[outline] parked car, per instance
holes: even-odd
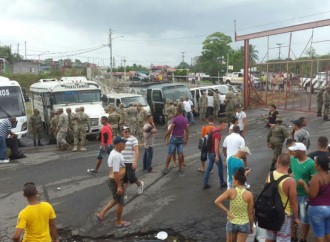
[[[327,85],[327,81],[326,72],[320,72],[312,79],[312,83],[311,81],[311,78],[306,77],[302,77],[300,80],[300,86],[304,88],[308,93],[313,93],[315,89],[316,90],[320,89],[323,87]],[[330,80],[329,78],[330,76],[328,73],[328,81]]]
[[[244,80],[243,75],[243,73],[239,72],[234,72],[232,73],[227,73],[227,75],[223,76],[223,82],[226,84],[230,84],[230,85],[234,84],[239,85],[243,84]]]
[[[109,94],[106,94],[102,96],[102,104],[104,107],[109,105],[113,105],[117,107],[119,107],[120,104],[123,104],[125,108],[129,108],[127,107],[131,104],[136,104],[140,103],[147,112],[148,113],[152,112],[151,111],[146,99],[143,95],[127,93],[113,93]]]

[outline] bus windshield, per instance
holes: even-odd
[[[54,98],[54,104],[64,104],[79,103],[96,102],[100,102],[101,100],[101,91],[99,90],[87,90],[85,91],[72,91],[58,92],[53,94]]]
[[[17,86],[9,86],[5,87],[0,87],[0,118],[10,118],[8,117],[13,116],[17,117],[24,116],[26,115],[25,106],[23,98],[21,91],[21,88]]]
[[[191,94],[189,90],[186,86],[174,86],[166,88],[165,88],[163,92],[163,98],[166,100],[171,100],[175,101],[179,99],[181,98],[179,97],[185,97],[183,98],[189,97],[187,98],[191,99]]]
[[[128,107],[130,103],[131,104],[141,104],[142,106],[146,106],[148,105],[145,99],[141,96],[136,96],[134,97],[128,97],[122,98],[122,102],[124,105],[124,107]]]

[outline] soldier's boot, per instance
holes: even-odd
[[[75,147],[71,150],[74,152],[78,150],[77,146],[73,146]]]
[[[42,145],[40,138],[38,141],[38,146],[43,146],[43,143]]]
[[[80,151],[86,151],[87,150],[83,145],[80,149]]]
[[[34,146],[35,148],[37,145],[36,140],[33,140]]]
[[[330,121],[330,120],[329,120],[327,115],[324,115],[323,120],[326,121]]]

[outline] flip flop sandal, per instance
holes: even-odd
[[[122,223],[120,224],[116,224],[116,228],[122,228],[130,226],[131,223],[128,221],[122,221]]]
[[[97,215],[95,215],[95,219],[97,224],[103,224],[104,220],[103,220]]]

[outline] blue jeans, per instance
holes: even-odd
[[[173,155],[173,154],[176,149],[177,154],[182,154],[183,152],[184,139],[183,137],[179,137],[171,136],[169,144],[168,155]]]
[[[204,186],[208,185],[208,183],[211,170],[212,171],[214,163],[215,163],[215,153],[208,152],[207,155],[208,164],[207,168],[205,172],[204,179]],[[219,162],[215,164],[218,166],[218,174],[220,181],[220,186],[225,182],[224,178],[223,169],[223,163],[220,155],[219,158]]]
[[[298,204],[299,214],[299,218],[302,224],[310,224],[309,217],[307,212],[306,201],[308,200],[308,196],[306,195],[299,195],[298,198]]]
[[[186,115],[185,115],[189,122],[190,123],[195,123],[194,117],[192,112],[186,112]]]
[[[98,155],[97,159],[99,160],[103,160],[103,157],[107,155],[109,155],[113,148],[113,145],[107,145],[106,150],[105,152],[102,148],[102,146],[100,146]]]
[[[153,155],[153,147],[151,146],[148,147],[150,148],[145,148],[143,159],[143,169],[147,169],[149,173],[151,170],[152,172],[152,166],[151,166]]]
[[[7,159],[6,148],[7,148],[6,145],[6,137],[4,137],[0,136],[0,160],[3,160]]]
[[[324,237],[325,235],[330,234],[330,206],[315,206],[309,205],[308,209],[308,213],[310,220],[311,225],[313,229],[313,231],[316,237],[321,238],[319,237]]]

